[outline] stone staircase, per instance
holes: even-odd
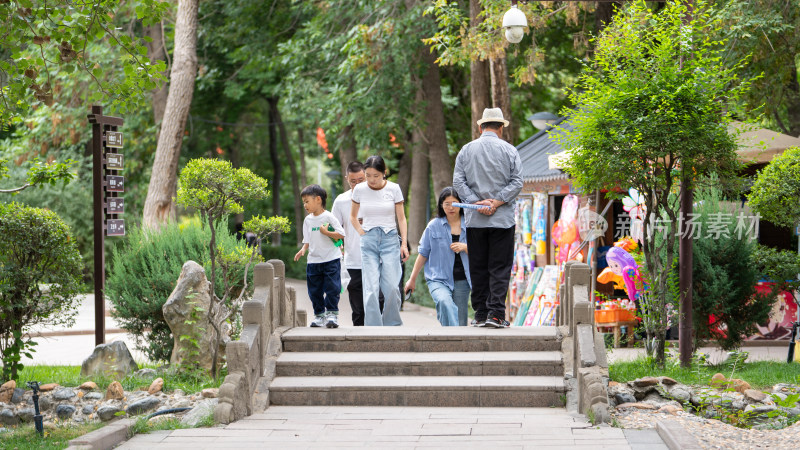
[[[517,327],[499,330],[467,327],[423,328],[399,327],[361,327],[332,329],[295,327],[282,334],[283,349],[276,361],[275,376],[269,387],[269,404],[274,405],[339,405],[434,406],[451,407],[482,406],[534,407],[563,406],[565,394],[563,357],[561,351],[561,337],[556,327]]]

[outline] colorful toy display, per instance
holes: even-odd
[[[552,232],[553,242],[558,248],[556,259],[560,265],[571,259],[572,254],[575,254],[580,244],[580,239],[578,229],[577,215],[579,204],[579,200],[577,196],[571,194],[564,197],[559,219],[554,223]]]
[[[545,255],[546,253],[547,237],[545,208],[547,203],[547,195],[543,193],[533,193],[533,213],[532,222],[534,238],[534,242],[533,243],[536,255]]]
[[[640,298],[642,292],[648,289],[641,276],[638,265],[631,255],[620,247],[615,246],[609,249],[606,255],[609,268],[615,275],[621,277],[627,294],[630,301],[635,302]]]

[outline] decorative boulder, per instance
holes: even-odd
[[[10,403],[16,388],[16,381],[12,380],[0,385],[0,403]]]
[[[174,344],[170,363],[173,367],[188,363],[195,364],[206,369],[211,369],[215,342],[215,332],[207,317],[211,302],[211,285],[207,278],[203,267],[193,261],[189,261],[184,264],[175,288],[162,308],[164,317],[173,334]],[[220,347],[218,364],[224,350]],[[181,339],[181,336],[191,336],[192,339]],[[223,336],[227,334],[224,329]]]
[[[97,375],[104,375],[118,378],[122,378],[139,369],[125,343],[121,341],[115,341],[107,344],[101,344],[96,347],[91,355],[82,363],[81,370],[81,375],[87,377]]]

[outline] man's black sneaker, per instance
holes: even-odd
[[[484,325],[485,321],[486,320],[477,321],[479,320],[474,319],[470,322],[470,326],[476,327],[480,327]]]
[[[492,317],[493,318],[488,318],[482,326],[482,327],[495,328],[506,328],[510,326],[510,324],[508,321]]]

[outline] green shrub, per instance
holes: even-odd
[[[295,254],[299,249],[299,247],[287,245],[273,246],[266,244],[262,244],[262,254],[265,261],[272,259],[278,259],[284,262],[286,271],[286,277],[289,278],[304,280],[306,279],[306,265],[304,261],[294,262],[293,259]]]
[[[705,188],[697,190],[695,214],[699,214],[703,238],[693,240],[693,326],[695,333],[695,349],[705,340],[713,339],[725,350],[738,349],[744,337],[755,333],[757,324],[766,322],[775,295],[756,294],[755,286],[761,275],[755,258],[757,243],[744,235],[740,236],[736,229],[738,209],[726,207],[722,200],[722,195],[717,188]]]
[[[80,289],[82,268],[80,256],[68,226],[52,211],[12,203],[4,205],[0,204],[0,354],[3,364],[1,380],[12,379],[23,366],[20,362],[22,354],[29,357],[35,343],[26,334],[32,325],[71,325],[77,312],[78,294]]]
[[[112,264],[107,281],[106,294],[114,306],[113,316],[134,336],[137,348],[152,361],[170,361],[173,344],[173,336],[163,316],[162,307],[175,287],[184,263],[191,260],[204,266],[209,275],[209,253],[210,229],[201,226],[196,218],[179,224],[173,223],[166,225],[156,232],[140,229],[133,229],[124,243],[112,250]],[[236,236],[223,227],[218,228],[217,243],[220,253],[241,257],[240,262],[224,270],[215,283],[215,292],[220,296],[224,293],[224,274],[238,287],[234,292],[240,292],[243,279],[243,270],[250,253],[244,241],[237,241]],[[252,293],[252,267],[248,274],[249,289]]]

